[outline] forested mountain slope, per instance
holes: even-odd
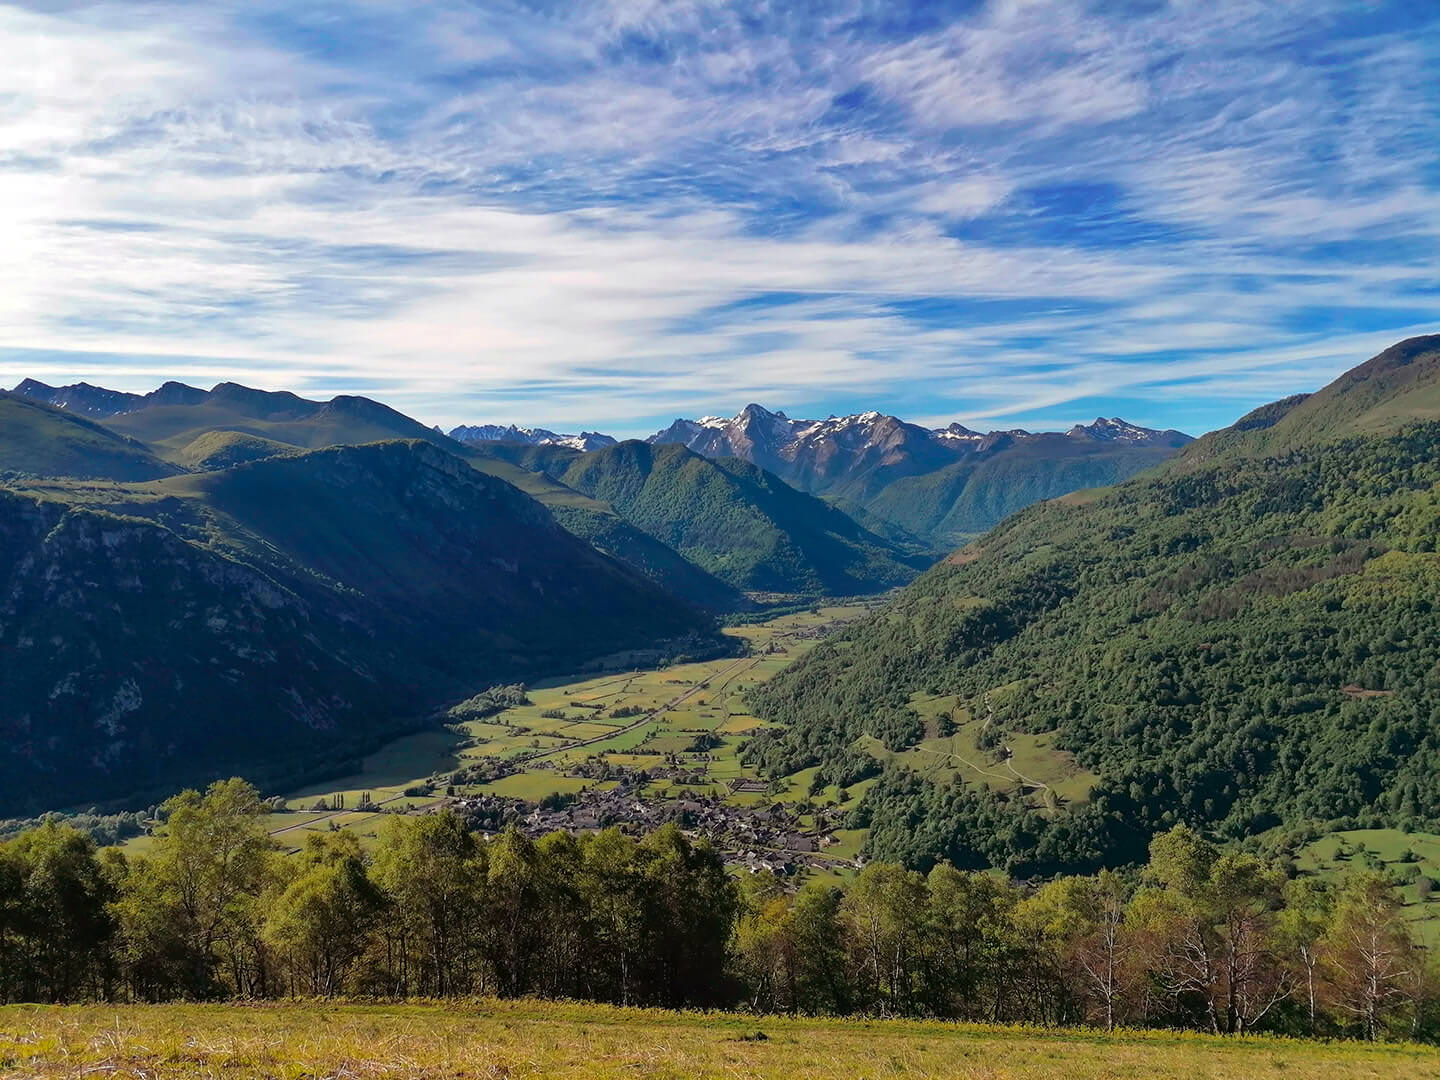
[[[1045,503],[1019,513],[918,580],[881,614],[815,652],[751,696],[758,715],[790,725],[756,737],[751,756],[778,774],[818,762],[841,781],[873,771],[880,743],[897,751],[958,725],[973,724],[975,746],[995,775],[1012,768],[1015,748],[1043,742],[1099,777],[1092,791],[1065,798],[1031,783],[980,783],[971,769],[950,785],[921,780],[894,762],[867,795],[862,811],[875,853],[923,864],[941,856],[964,866],[1009,864],[1022,872],[1134,860],[1152,833],[1183,820],[1234,838],[1302,819],[1434,824],[1440,813],[1440,553],[1440,396],[1440,336],[1402,343],[1306,399],[1277,404],[1196,443],[1156,473],[1103,492]]]
[[[622,517],[733,588],[784,592],[849,594],[877,591],[909,581],[923,564],[816,497],[797,491],[765,470],[735,459],[710,460],[677,444],[655,445],[629,440],[612,447],[583,454],[557,447],[529,447],[494,444],[491,452],[555,478],[568,487],[613,507]]]
[[[1062,432],[995,431],[983,435],[955,423],[933,430],[876,412],[818,420],[796,420],[751,403],[733,418],[680,419],[648,440],[653,444],[681,444],[711,459],[740,458],[770,472],[802,491],[824,496],[887,533],[886,525],[941,549],[960,543],[1035,501],[1124,480],[1169,457],[1192,440],[1180,431],[1147,429],[1111,417]]]
[[[0,761],[0,816],[167,789],[241,769],[260,779],[295,775],[324,761],[333,766],[380,736],[406,729],[437,704],[528,673],[565,671],[598,656],[710,630],[701,614],[565,531],[529,496],[425,442],[391,442],[275,457],[219,471],[136,484],[54,484],[32,491],[0,491],[0,685],[4,690],[0,737],[11,750]]]
[[[930,473],[897,479],[880,489],[864,506],[869,513],[937,544],[958,544],[994,526],[1009,515],[1035,503],[1083,489],[1114,485],[1174,456],[1178,443],[1115,444],[1072,435],[1043,433],[996,448],[995,452],[974,454]]]
[[[339,396],[327,402],[310,401],[290,393],[261,391],[226,382],[208,391],[171,382],[145,395],[118,392],[82,383],[58,388],[27,379],[14,389],[13,401],[46,412],[75,429],[107,437],[112,457],[119,447],[149,463],[147,468],[127,460],[122,467],[105,465],[90,445],[85,454],[57,457],[61,441],[49,432],[44,458],[18,446],[18,429],[0,432],[0,469],[57,475],[139,479],[168,475],[181,470],[208,471],[307,449],[401,438],[424,440],[464,458],[481,471],[517,486],[549,508],[564,528],[686,600],[709,610],[734,610],[747,604],[739,591],[620,517],[613,509],[535,471],[514,465],[487,440],[461,443],[372,399]],[[614,444],[610,438],[589,433],[578,441],[588,447]],[[555,446],[567,446],[566,436],[554,436]],[[100,419],[105,427],[81,418],[80,414]],[[550,445],[549,439],[534,439],[533,445]],[[473,435],[477,429],[456,429]]]
[[[474,468],[509,482],[545,505],[563,527],[681,598],[711,611],[734,611],[748,604],[740,590],[711,574],[659,540],[627,521],[607,504],[569,488],[532,464],[530,469],[514,462],[510,457],[526,453],[530,447],[512,443],[500,444],[493,440],[466,444],[462,453]]]

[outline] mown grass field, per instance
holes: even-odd
[[[1440,1049],[1410,1045],[1319,1043],[1252,1037],[1227,1039],[1158,1032],[1113,1034],[895,1021],[852,1021],[694,1014],[522,1001],[410,1006],[348,1005],[6,1007],[0,1010],[0,1074],[11,1080],[57,1080],[61,1078],[250,1078],[388,1080],[521,1080],[525,1078],[642,1078],[646,1080],[860,1080],[895,1077],[953,1077],[971,1080],[1262,1080],[1266,1078],[1346,1080],[1417,1080],[1440,1075]]]

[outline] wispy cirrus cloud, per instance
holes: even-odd
[[[911,416],[1007,426],[1122,411],[1140,421],[1202,430],[1279,394],[1311,388],[1397,337],[1440,323],[1432,266],[1440,248],[1440,175],[1434,168],[1440,15],[1403,3],[1082,4],[1041,0],[936,5],[682,2],[523,3],[140,4],[106,0],[85,6],[0,4],[8,62],[0,78],[0,373],[143,387],[168,377],[375,394],[430,421],[499,420],[644,431],[676,413],[728,411],[753,398],[798,412],[880,407]]]

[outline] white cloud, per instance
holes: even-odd
[[[801,33],[788,7],[616,2],[531,18],[506,6],[366,4],[385,50],[328,56],[257,31],[238,6],[156,8],[146,20],[120,2],[46,15],[0,5],[9,64],[0,81],[0,347],[1,375],[57,376],[34,350],[67,351],[79,378],[144,385],[148,375],[240,378],[263,385],[385,387],[384,398],[439,422],[479,419],[606,424],[626,432],[653,415],[732,410],[741,399],[812,402],[828,395],[901,401],[922,387],[953,416],[998,421],[1079,400],[1189,382],[1193,393],[1254,403],[1307,369],[1324,378],[1436,311],[1428,280],[1440,197],[1414,164],[1432,151],[1435,121],[1394,64],[1424,59],[1416,42],[1377,36],[1321,63],[1268,51],[1332,17],[1329,6],[1176,4],[1148,17],[1106,18],[1068,3],[995,3],[941,30],[899,41],[866,37],[858,4]],[[1390,328],[1355,334],[1307,330],[1304,312],[1352,307]],[[1313,243],[1360,244],[1394,240],[1356,263],[1305,254]],[[658,59],[621,48],[634,36],[651,39]],[[757,36],[743,13],[775,29]]]

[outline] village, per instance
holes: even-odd
[[[673,822],[690,838],[706,840],[722,853],[727,864],[750,872],[792,876],[810,869],[855,869],[864,861],[825,853],[839,843],[833,832],[842,823],[823,811],[802,815],[797,807],[776,801],[751,807],[732,805],[716,794],[700,793],[678,797],[653,797],[640,793],[643,783],[632,780],[606,790],[588,789],[572,795],[553,796],[536,803],[489,794],[456,797],[446,802],[479,832],[492,833],[514,826],[532,839],[558,831],[577,834],[615,827],[630,835],[643,835]],[[735,780],[729,789],[734,793],[765,793],[770,785],[758,780]]]

